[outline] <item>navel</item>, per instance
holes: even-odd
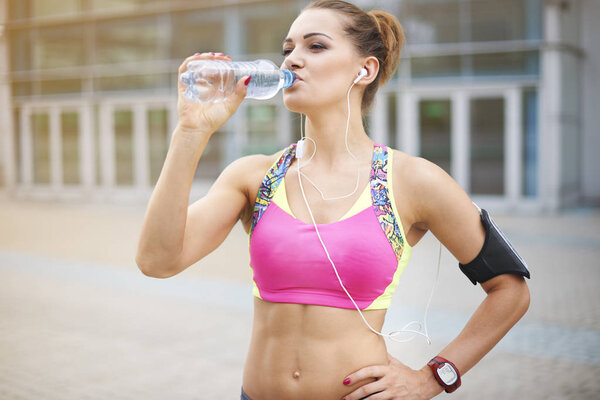
[[[295,379],[299,379],[300,377],[300,373],[299,371],[295,371],[293,374],[293,376]]]

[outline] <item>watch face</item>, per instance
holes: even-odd
[[[445,363],[441,365],[443,366],[438,367],[437,371],[440,378],[446,385],[450,385],[454,384],[457,380],[457,375],[454,369],[449,364]]]

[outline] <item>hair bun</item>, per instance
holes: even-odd
[[[379,10],[372,10],[367,13],[374,21],[377,26],[386,50],[386,58],[383,63],[383,71],[380,71],[381,77],[379,83],[380,86],[386,83],[396,71],[399,61],[401,51],[405,40],[403,28],[395,16],[385,11]]]
[[[404,43],[404,33],[400,23],[394,15],[382,10],[373,10],[366,12],[354,4],[340,0],[316,0],[306,6],[304,10],[313,9],[322,9],[331,10],[345,17],[342,22],[342,28],[348,39],[354,44],[357,54],[362,57],[375,57],[379,63],[379,70],[375,78],[366,88],[362,97],[361,110],[363,115],[369,111],[378,88],[386,83],[394,74],[398,66],[400,54]]]

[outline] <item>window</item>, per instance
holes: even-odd
[[[16,71],[28,70],[32,68],[31,58],[32,52],[32,31],[23,29],[19,29],[10,32],[9,39],[10,52],[11,70]]]
[[[166,0],[88,0],[92,9],[97,10],[111,10],[119,10],[119,11],[123,10],[140,8],[151,4]]]
[[[539,75],[539,55],[537,51],[530,51],[528,52],[500,53],[482,54],[473,55],[473,74],[477,76],[485,75],[488,76],[525,75]]]
[[[407,43],[413,44],[455,43],[461,41],[459,3],[456,1],[431,1],[413,0],[405,7],[409,17],[403,21],[403,26],[406,31]]]
[[[173,15],[172,20],[172,27],[173,31],[171,41],[171,58],[183,60],[197,52],[225,52],[224,45],[223,22],[219,19],[208,19],[206,11],[192,11],[194,12],[178,13]]]
[[[411,73],[413,78],[451,77],[461,75],[461,60],[460,56],[439,56],[437,57],[419,57],[411,58]]]
[[[32,113],[31,118],[31,122],[33,149],[33,182],[36,184],[50,184],[50,136],[49,117],[48,113]]]
[[[116,185],[122,185],[129,186],[133,185],[133,114],[131,110],[114,111],[114,130],[115,140],[114,144],[116,171]]]
[[[16,0],[12,1],[8,1],[9,9],[9,15],[12,20],[40,17],[45,17],[62,15],[75,13],[82,11],[82,4],[83,0]]]
[[[158,47],[160,31],[157,17],[149,17],[147,18],[141,18],[103,22],[98,24],[96,34],[95,64],[107,64],[155,60],[159,58]]]
[[[470,142],[471,153],[470,157],[471,161],[471,194],[485,194],[504,195],[504,98],[486,98],[484,99],[472,99],[470,103],[471,127],[471,137]]]
[[[419,103],[419,113],[421,137],[420,139],[421,145],[421,156],[436,164],[450,174],[451,164],[451,142],[450,138],[451,126],[451,105],[450,100],[426,100]]]
[[[79,115],[75,112],[65,112],[61,114],[62,140],[62,155],[63,177],[63,183],[67,185],[75,185],[80,184],[79,163]]]
[[[148,111],[147,117],[148,125],[148,137],[150,164],[150,179],[151,185],[155,185],[158,179],[165,160],[168,148],[167,138],[168,136],[168,113],[166,109],[153,109]]]
[[[35,69],[57,68],[62,67],[79,66],[85,64],[84,32],[83,25],[78,25],[74,26],[63,26],[54,28],[43,28],[38,31],[37,38],[32,47],[33,54],[32,67]]]
[[[522,171],[523,175],[523,195],[527,197],[533,197],[537,195],[537,161],[538,157],[537,153],[538,125],[538,115],[537,111],[538,103],[538,92],[534,89],[528,89],[523,92],[523,148],[523,167]]]
[[[285,15],[268,18],[253,18],[246,21],[246,38],[245,48],[247,54],[281,53],[282,43],[288,32],[289,27],[293,21],[293,17]],[[284,59],[272,60],[277,63]]]
[[[276,115],[277,107],[274,105],[255,104],[257,105],[248,105],[247,110],[248,144],[245,150],[246,154],[258,153],[269,154],[275,152],[279,149],[279,145],[276,133]]]
[[[471,29],[470,33],[471,41],[499,41],[533,39],[541,39],[541,7],[540,0],[472,0],[469,9],[470,11]]]

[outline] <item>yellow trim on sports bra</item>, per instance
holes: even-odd
[[[371,196],[370,183],[368,183],[359,197],[348,211],[339,219],[335,223],[351,217],[359,213],[372,205]],[[284,176],[276,190],[271,201],[276,203],[281,209],[294,218],[298,219],[292,212],[288,202],[285,183],[285,178]]]

